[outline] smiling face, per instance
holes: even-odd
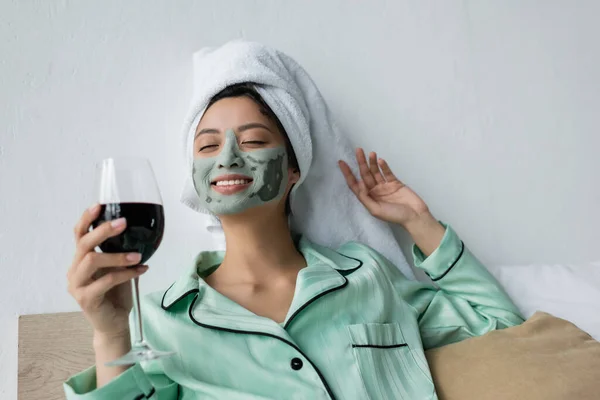
[[[291,187],[299,178],[298,172],[288,167],[288,156],[283,135],[272,120],[264,113],[255,101],[245,96],[220,99],[206,110],[197,128],[194,147],[193,179],[195,188],[204,207],[217,215],[237,214],[257,206],[283,208],[283,200]]]

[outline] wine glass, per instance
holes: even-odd
[[[99,246],[103,253],[139,252],[142,256],[139,264],[144,264],[154,253],[160,245],[164,230],[164,213],[162,201],[156,180],[150,163],[147,159],[139,157],[120,157],[103,159],[98,165],[96,173],[97,179],[98,201],[102,207],[99,216],[91,225],[95,228],[106,221],[125,217],[127,225],[126,229],[119,235],[108,239]],[[132,310],[134,336],[131,350],[119,359],[106,363],[107,366],[128,365],[141,361],[150,360],[170,355],[175,353],[154,350],[144,340],[139,297],[138,277],[131,280],[133,305]]]

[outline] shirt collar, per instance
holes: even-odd
[[[220,265],[224,257],[225,251],[202,251],[195,257],[193,262],[181,276],[165,291],[162,301],[162,308],[166,310],[193,293],[197,293],[202,289],[208,286],[202,278],[207,275]],[[326,270],[331,269],[329,273],[334,279],[337,275],[338,279],[345,280],[343,276],[348,274],[359,268],[362,264],[362,261],[344,255],[334,250],[310,242],[305,236],[300,236],[298,243],[298,249],[305,258],[307,263],[306,269],[316,266]]]

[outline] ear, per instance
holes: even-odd
[[[299,181],[300,177],[300,172],[298,168],[289,168],[289,182],[293,184],[297,183]]]

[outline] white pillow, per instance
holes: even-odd
[[[544,311],[560,318],[566,319],[588,333],[596,340],[600,340],[600,261],[580,264],[532,265],[488,267],[489,271],[494,275],[526,318],[530,317],[537,311]]]

